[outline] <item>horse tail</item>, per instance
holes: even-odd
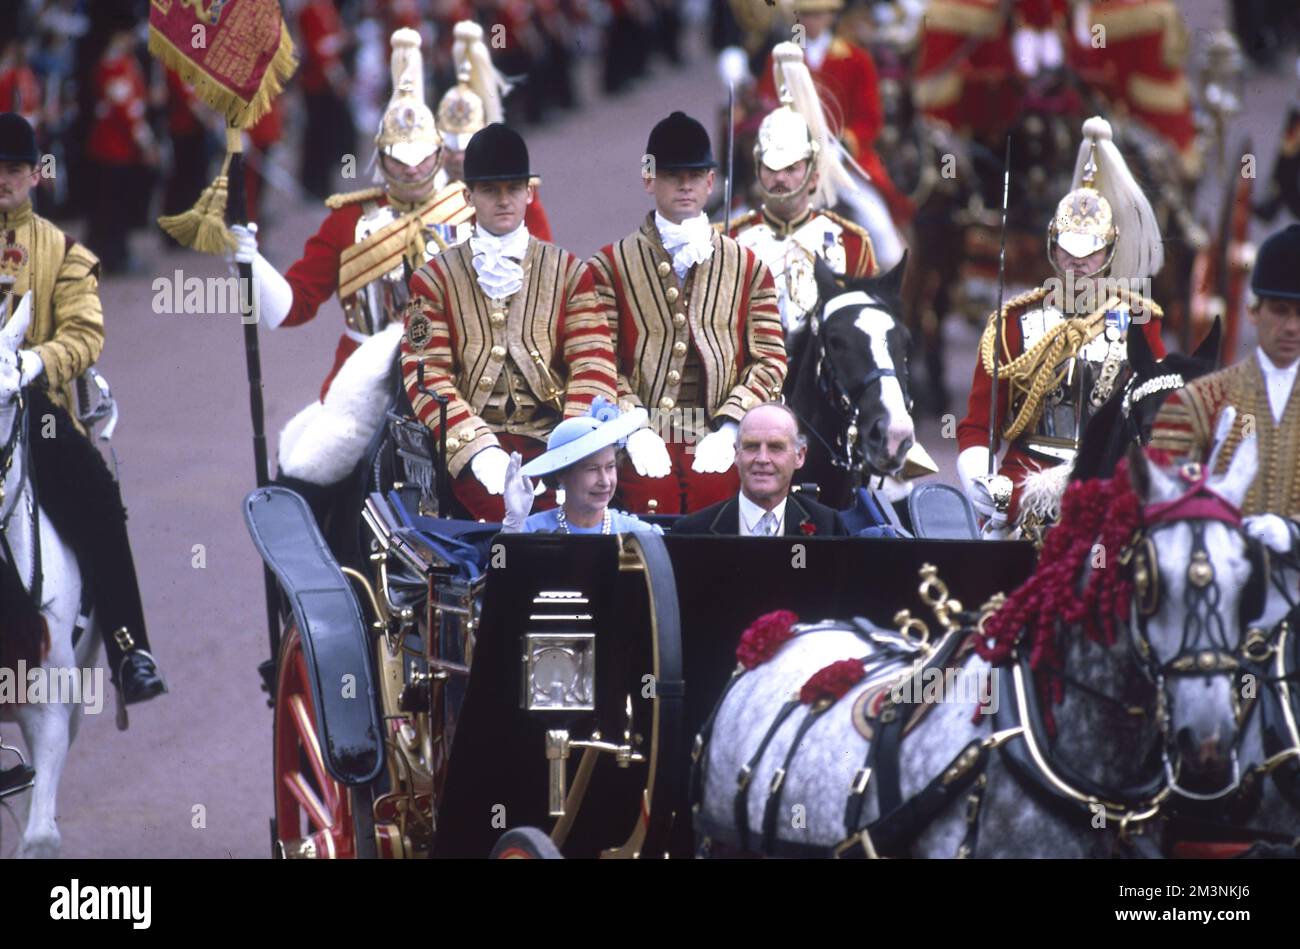
[[[18,661],[24,661],[29,668],[39,666],[49,654],[51,641],[48,623],[22,583],[15,566],[7,561],[0,561],[0,668],[18,669]]]

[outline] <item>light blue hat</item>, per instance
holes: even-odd
[[[549,474],[564,469],[606,447],[622,442],[632,433],[646,424],[648,417],[645,409],[639,408],[620,414],[617,406],[600,397],[593,400],[590,414],[566,419],[556,426],[548,438],[547,451],[522,466],[521,473],[529,477]]]

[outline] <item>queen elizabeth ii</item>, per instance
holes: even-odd
[[[508,532],[551,532],[581,534],[607,534],[643,531],[662,533],[662,528],[608,507],[617,486],[618,451],[631,433],[647,424],[647,412],[639,408],[620,415],[617,407],[598,397],[593,403],[590,414],[564,420],[551,432],[545,452],[524,465],[518,452],[512,453],[506,476],[505,504],[506,515],[502,530]],[[560,507],[530,515],[534,492],[531,478],[538,475],[558,491],[563,489],[564,500]]]

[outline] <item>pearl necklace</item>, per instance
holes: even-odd
[[[569,528],[563,507],[557,508],[558,527],[560,532],[567,534],[572,533]],[[611,534],[612,520],[610,511],[607,507],[603,513],[601,534],[606,535]]]

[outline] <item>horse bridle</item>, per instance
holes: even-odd
[[[836,447],[831,446],[821,434],[805,422],[805,428],[817,438],[827,450],[833,466],[858,476],[865,471],[878,474],[858,449],[859,441],[858,419],[859,413],[858,403],[862,395],[869,386],[890,377],[900,378],[894,368],[875,367],[847,387],[835,374],[833,364],[828,357],[822,331],[828,316],[844,306],[856,305],[876,307],[875,301],[863,291],[852,291],[837,296],[822,304],[813,318],[809,321],[816,351],[816,381],[819,392],[827,401],[840,409],[844,425],[836,439]],[[905,407],[910,415],[913,407],[913,401],[909,392],[904,390]]]
[[[11,519],[20,506],[26,486],[29,509],[33,516],[32,535],[32,580],[22,584],[38,607],[42,603],[43,577],[39,524],[34,517],[37,507],[35,483],[31,478],[31,461],[28,449],[30,442],[28,436],[29,414],[26,410],[26,401],[20,389],[16,397],[16,414],[10,434],[0,452],[0,557],[17,568],[17,561],[8,540],[8,530]],[[14,493],[12,506],[6,511],[3,507],[7,500],[3,485],[20,450],[28,454],[23,466],[23,475]]]
[[[1151,396],[1163,395],[1184,387],[1186,383],[1184,376],[1176,371],[1155,376],[1140,383],[1136,383],[1137,375],[1131,375],[1125,384],[1121,401],[1121,415],[1132,439],[1136,443],[1142,443],[1142,432],[1137,427],[1137,422],[1134,413],[1140,403]]]
[[[1145,507],[1142,525],[1120,556],[1120,564],[1128,570],[1133,589],[1133,621],[1130,625],[1130,640],[1144,676],[1157,687],[1159,729],[1166,735],[1164,760],[1169,786],[1180,795],[1195,800],[1216,800],[1236,791],[1241,779],[1237,743],[1232,748],[1233,781],[1224,788],[1206,795],[1179,787],[1175,767],[1168,754],[1170,720],[1166,688],[1168,678],[1240,675],[1243,665],[1260,663],[1267,655],[1259,651],[1268,641],[1245,635],[1237,647],[1231,645],[1219,607],[1223,594],[1205,545],[1206,523],[1216,521],[1232,528],[1244,538],[1252,563],[1251,575],[1239,606],[1239,627],[1262,605],[1265,563],[1261,565],[1264,548],[1245,536],[1238,507],[1207,486],[1208,471],[1193,462],[1178,470],[1186,489],[1175,499]],[[1152,533],[1176,522],[1187,522],[1192,532],[1192,549],[1184,594],[1185,618],[1181,641],[1175,655],[1163,662],[1158,659],[1147,635],[1147,621],[1158,611],[1164,590]],[[1233,690],[1234,713],[1239,725],[1245,720],[1237,688]]]

